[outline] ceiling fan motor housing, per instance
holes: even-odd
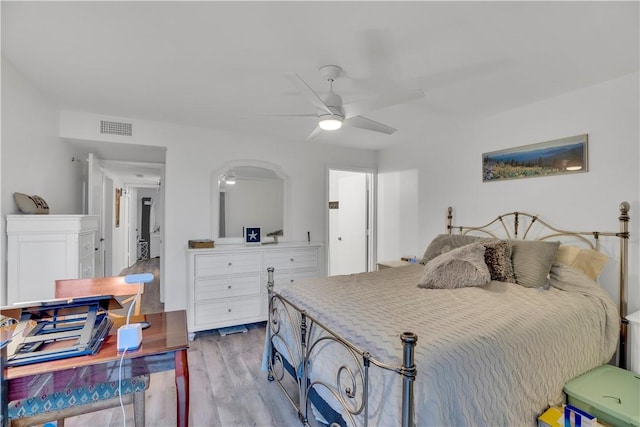
[[[325,97],[324,102],[329,109],[336,115],[340,115],[344,119],[344,113],[341,107],[342,105],[342,100],[341,96],[333,92],[331,92]],[[327,111],[318,109],[318,116],[328,115]]]

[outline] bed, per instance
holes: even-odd
[[[548,406],[564,402],[563,383],[611,360],[618,349],[618,364],[624,365],[626,330],[625,322],[629,204],[620,204],[619,232],[567,231],[549,225],[537,216],[519,212],[507,213],[479,227],[454,225],[452,208],[447,209],[447,233],[435,237],[428,245],[421,263],[373,272],[306,280],[285,287],[273,282],[274,268],[269,268],[269,318],[266,331],[263,367],[269,372],[269,380],[278,382],[303,424],[315,423],[347,426],[533,425]],[[597,252],[603,239],[619,239],[620,310],[595,280],[604,264],[603,256]]]

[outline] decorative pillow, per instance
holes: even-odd
[[[484,259],[485,247],[480,243],[472,243],[449,251],[433,259],[426,264],[418,286],[422,288],[445,289],[452,289],[466,287],[482,286],[490,281],[491,277],[487,266]]]
[[[554,262],[566,265],[575,268],[594,280],[598,277],[604,268],[608,259],[607,256],[595,250],[582,248],[575,246],[565,245],[561,245],[558,250]]]
[[[559,242],[538,241],[526,240],[508,240],[512,247],[512,261],[516,282],[524,287],[537,288],[547,285],[547,281],[550,270],[560,244]]]
[[[481,242],[485,248],[485,252],[484,257],[491,276],[491,280],[495,280],[505,282],[516,283],[516,280],[512,263],[512,247],[508,241],[496,239],[485,242]]]
[[[480,241],[487,241],[492,239],[477,236],[441,234],[435,237],[428,246],[420,263],[422,264],[426,264],[431,260],[440,255],[457,248]]]
[[[31,196],[21,193],[16,192],[14,195],[14,199],[20,211],[24,213],[31,214],[49,214],[49,207],[45,200],[39,196],[35,195]]]

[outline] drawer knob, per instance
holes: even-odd
[[[293,283],[294,283],[294,279],[290,279],[290,282]]]
[[[295,259],[291,258],[290,261],[293,262],[294,260]]]
[[[231,289],[231,285],[228,285],[228,289]]]
[[[231,312],[231,309],[229,307],[228,312]]]

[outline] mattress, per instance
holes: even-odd
[[[400,365],[402,354],[401,332],[409,331],[419,335],[414,356],[418,374],[415,383],[415,423],[420,426],[484,425],[535,425],[537,417],[551,404],[560,404],[564,400],[563,387],[568,380],[609,361],[615,351],[619,330],[619,318],[615,304],[598,284],[569,267],[554,265],[551,272],[551,286],[547,288],[528,288],[512,283],[492,281],[485,286],[456,289],[424,289],[416,287],[423,269],[422,265],[410,265],[375,272],[305,280],[282,290],[281,294],[322,323],[383,363]],[[368,424],[381,426],[401,424],[402,379],[397,373],[372,367],[370,371]],[[364,414],[358,411],[358,399],[345,398],[343,393],[337,395],[324,387],[318,387],[318,395],[343,416],[346,425],[362,425]],[[309,381],[335,383],[336,373],[346,357],[342,355],[315,357],[309,367]],[[284,339],[294,339],[296,326],[282,325]],[[338,403],[342,399],[354,407],[355,415],[350,416]],[[291,367],[300,362],[290,361]]]

